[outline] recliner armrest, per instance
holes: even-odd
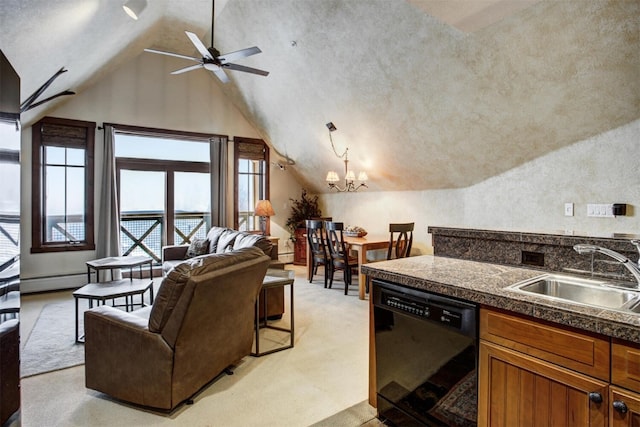
[[[160,334],[148,331],[148,319],[104,305],[85,311],[85,386],[109,394],[119,399],[135,402],[144,405],[165,409],[173,407],[171,382],[173,361],[173,350]]]
[[[162,262],[166,261],[175,260],[184,260],[188,251],[189,245],[169,245],[162,247]]]

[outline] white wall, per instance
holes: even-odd
[[[427,226],[445,226],[522,231],[572,233],[586,235],[640,234],[640,145],[637,140],[640,133],[640,119],[629,124],[558,150],[473,186],[461,189],[383,193],[362,191],[355,193],[322,195],[321,200],[324,214],[346,224],[362,226],[371,233],[387,234],[389,222],[415,222],[414,241],[415,252],[431,253],[431,237],[427,233]],[[628,203],[627,217],[593,218],[586,215],[586,203]],[[574,217],[564,217],[564,206],[566,202],[574,203]],[[465,164],[452,164],[451,167],[464,168]]]
[[[135,60],[125,65],[115,72],[104,77],[99,84],[81,91],[55,110],[47,113],[49,116],[96,122],[100,127],[104,122],[157,128],[229,135],[232,140],[234,136],[253,138],[260,137],[252,126],[226,98],[211,75],[203,70],[175,76],[168,74],[183,65],[172,58],[143,53]],[[86,261],[95,258],[95,251],[83,251],[63,253],[31,254],[31,127],[25,127],[22,132],[21,185],[21,284],[24,292],[79,286],[86,283]],[[299,186],[290,174],[272,166],[271,196],[277,216],[272,218],[271,234],[281,238],[281,246],[289,233],[276,225],[285,223],[289,211],[278,207],[299,193]],[[103,131],[96,130],[95,185],[96,226],[101,213],[98,204],[102,169]],[[229,178],[229,191],[233,192],[233,178]],[[102,236],[96,235],[97,242]]]

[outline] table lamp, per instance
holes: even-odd
[[[266,235],[266,221],[267,217],[274,216],[275,213],[271,204],[269,200],[259,200],[255,207],[255,215],[260,217],[260,228],[263,235]]]

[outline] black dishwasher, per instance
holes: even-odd
[[[375,279],[372,283],[372,294],[374,310],[376,362],[376,382],[378,417],[387,424],[399,426],[436,426],[467,427],[477,425],[477,367],[478,351],[477,328],[477,307],[471,303]]]

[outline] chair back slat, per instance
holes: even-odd
[[[323,220],[306,220],[306,225],[307,237],[308,243],[313,255],[320,257],[324,259],[326,256],[326,250]]]
[[[414,223],[391,223],[389,226],[390,238],[388,248],[387,259],[402,258],[410,256],[412,244],[413,236]]]
[[[340,222],[325,221],[325,227],[327,235],[327,245],[331,258],[337,261],[345,262],[348,258],[348,254],[344,240],[343,234],[344,224]]]

